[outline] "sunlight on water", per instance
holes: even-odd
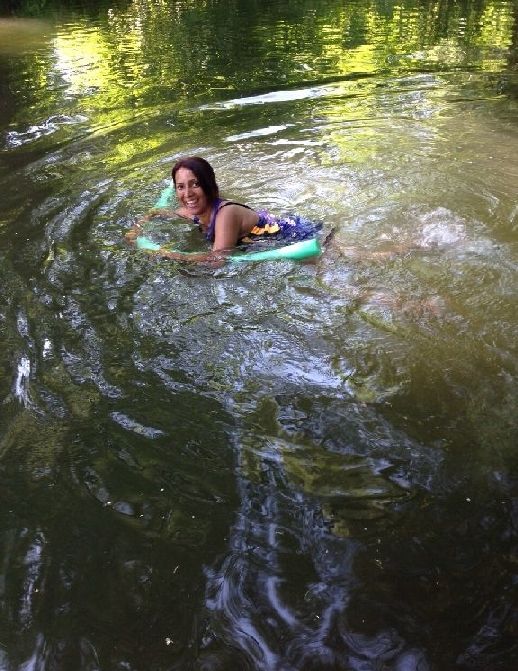
[[[0,18],[0,140],[3,195],[0,207],[0,402],[0,474],[3,494],[0,587],[0,667],[7,669],[249,669],[254,671],[491,669],[513,671],[516,657],[516,417],[518,105],[516,13],[513,3],[374,5],[363,2],[236,3],[197,1],[77,5],[73,9],[19,1],[16,17]],[[122,232],[159,200],[177,156],[200,154],[213,164],[223,195],[275,213],[296,213],[323,223],[326,251],[314,264],[279,262],[209,266],[160,261],[125,245]],[[155,220],[145,233],[186,252],[206,249],[196,229],[185,220]]]

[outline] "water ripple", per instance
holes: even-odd
[[[51,135],[66,126],[81,124],[87,123],[88,119],[86,116],[80,115],[69,116],[65,115],[54,115],[36,125],[32,125],[24,131],[7,131],[5,139],[5,149],[10,149],[19,147],[36,141],[43,137]]]

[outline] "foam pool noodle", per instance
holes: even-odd
[[[312,238],[278,248],[232,256],[228,256],[226,260],[232,263],[251,262],[273,260],[302,260],[316,256],[321,253],[321,247],[317,238]],[[173,194],[173,187],[170,185],[163,189],[155,205],[155,208],[166,208],[170,205]],[[135,242],[138,249],[150,251],[157,251],[162,247],[144,236],[138,236]],[[184,254],[187,258],[190,253],[175,252]]]
[[[173,189],[171,185],[169,185],[163,189],[159,197],[154,206],[156,209],[163,208],[167,208],[171,204],[173,193]]]
[[[311,238],[311,239],[300,241],[287,246],[274,249],[248,253],[228,257],[228,261],[233,263],[240,262],[251,262],[269,260],[301,260],[321,254],[321,247],[317,238]]]
[[[156,251],[160,249],[160,245],[151,241],[150,239],[144,236],[140,236],[136,238],[135,243],[137,248],[143,250]]]

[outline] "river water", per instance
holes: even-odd
[[[517,411],[518,129],[517,12],[512,0],[392,2],[321,0],[114,1],[63,7],[58,3],[18,3],[18,15],[0,17],[0,343],[0,668],[4,671],[139,671],[188,670],[515,671],[518,657],[518,426]],[[223,195],[277,213],[294,212],[322,222],[332,240],[316,263],[270,262],[214,267],[157,260],[124,245],[123,232],[158,199],[176,157],[200,154],[213,164]],[[188,223],[156,221],[149,233],[187,251],[205,248]]]

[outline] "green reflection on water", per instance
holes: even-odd
[[[173,10],[160,3],[132,3],[125,9],[102,11],[102,4],[95,23],[79,14],[75,27],[61,30],[55,22],[58,32],[51,40],[52,55],[32,57],[31,70],[40,90],[53,88],[48,76],[62,78],[61,90],[65,97],[87,96],[89,108],[113,113],[113,105],[129,107],[171,102],[189,104],[228,95],[229,91],[249,91],[263,87],[283,86],[330,77],[348,77],[389,71],[393,73],[457,67],[496,70],[505,66],[513,36],[514,17],[512,3],[493,2],[460,4],[435,2],[379,6],[374,3],[354,3],[345,9],[341,2],[328,1],[323,7],[312,2],[255,4],[240,2],[233,12],[227,3],[176,3]],[[11,22],[5,29],[6,36],[17,26]],[[38,15],[45,17],[45,6]],[[9,39],[2,48],[9,49]]]
[[[2,272],[2,400],[2,477],[10,486],[6,525],[40,527],[50,536],[47,555],[65,568],[49,585],[64,583],[55,607],[69,640],[103,613],[95,641],[103,659],[167,668],[181,653],[163,644],[173,628],[186,651],[203,637],[196,628],[202,565],[225,551],[235,476],[229,444],[239,443],[242,476],[250,482],[250,501],[275,460],[281,474],[276,487],[318,503],[335,536],[368,538],[367,524],[394,547],[385,551],[392,573],[376,562],[367,573],[369,585],[388,583],[390,596],[397,593],[400,537],[418,547],[431,614],[422,619],[417,598],[408,594],[405,602],[375,596],[388,609],[401,607],[401,631],[432,628],[457,585],[444,570],[444,588],[434,600],[434,570],[455,561],[442,559],[457,542],[488,554],[485,537],[495,546],[496,532],[486,534],[485,499],[504,500],[513,471],[516,431],[512,309],[504,301],[514,285],[509,257],[478,243],[515,240],[512,155],[493,166],[487,148],[501,158],[513,135],[497,122],[489,100],[501,98],[516,55],[514,7],[509,3],[345,3],[330,2],[136,2],[64,10],[59,3],[19,3],[20,10],[39,17],[38,22],[0,22],[0,61],[6,105],[0,111],[8,136],[2,171],[10,181],[1,208],[3,255],[14,260]],[[377,242],[396,228],[409,238],[426,220],[465,231],[448,249],[374,263],[329,253],[318,269],[251,269],[236,277],[154,265],[122,248],[119,235],[130,217],[154,201],[172,158],[182,151],[207,151],[214,155],[229,187],[267,200],[273,193],[342,224],[336,242]],[[28,408],[12,396],[12,373],[21,354],[32,360]],[[406,452],[397,455],[416,479],[390,476],[401,439],[396,430],[381,431],[385,418],[412,438]],[[507,601],[513,569],[501,562],[502,584],[482,589],[479,601]],[[4,564],[21,594],[24,581],[22,539]],[[469,534],[463,530],[463,509],[474,486],[484,493]],[[512,525],[503,505],[493,512],[501,537],[512,538]],[[437,459],[422,471],[414,464],[424,443]],[[43,488],[57,473],[61,479],[53,497]],[[245,557],[253,557],[255,538],[244,537]],[[62,498],[54,527],[46,510]],[[417,497],[425,511],[411,505],[418,486],[432,490]],[[451,105],[464,95],[481,105]],[[448,524],[450,508],[456,510],[458,529]],[[116,637],[122,637],[124,654],[112,650]],[[79,596],[65,594],[68,584],[79,585]],[[35,596],[35,627],[52,621],[38,616]],[[466,584],[457,601],[462,602],[474,587]],[[464,644],[456,639],[440,659]],[[466,637],[483,622],[465,624]],[[293,145],[298,155],[274,152]],[[421,533],[423,516],[434,531]],[[47,413],[52,419],[39,421],[35,412]],[[511,540],[496,544],[506,554]],[[368,460],[377,448],[380,465]],[[46,338],[54,348],[43,356]],[[19,624],[12,618],[12,641]]]

